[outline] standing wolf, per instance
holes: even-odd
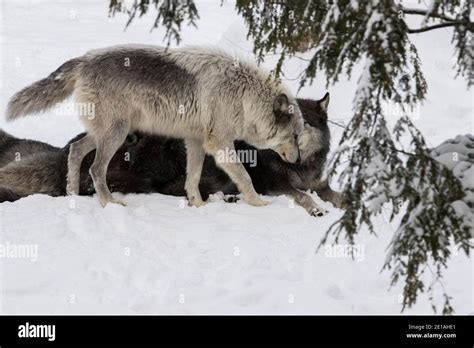
[[[337,207],[343,207],[343,201],[340,194],[332,190],[323,176],[326,160],[330,147],[330,133],[327,112],[330,94],[319,100],[303,99],[297,100],[305,121],[303,133],[299,136],[299,146],[301,153],[301,162],[297,164],[286,163],[272,150],[257,150],[243,141],[234,142],[236,151],[257,152],[255,166],[251,163],[244,163],[257,193],[274,196],[285,194],[313,216],[323,216],[325,212],[305,191],[316,191],[323,200],[331,202]],[[107,181],[112,192],[131,193],[159,193],[177,196],[185,196],[186,164],[186,150],[183,140],[138,132],[131,134],[113,157],[108,167]],[[17,138],[0,130],[0,203],[6,201],[14,201],[32,194],[40,193],[55,196],[66,195],[67,158],[71,144],[84,137],[85,133],[78,135],[63,148],[59,148],[37,141]],[[235,185],[223,171],[219,169],[211,156],[206,156],[199,186],[201,195],[206,200],[210,194],[220,191],[227,195],[239,194]],[[84,157],[81,169],[80,195],[92,195],[95,191],[88,171],[94,160],[94,150]]]
[[[302,117],[296,101],[287,88],[250,63],[240,62],[227,54],[215,49],[193,47],[166,50],[156,46],[128,45],[95,50],[65,63],[46,78],[30,85],[13,96],[8,105],[7,119],[14,119],[25,114],[42,111],[61,101],[74,92],[77,103],[95,105],[95,116],[80,115],[87,130],[87,135],[71,145],[68,160],[67,192],[71,194],[79,194],[80,169],[83,158],[96,148],[95,158],[90,170],[95,189],[103,206],[110,202],[124,204],[112,197],[106,182],[106,176],[108,164],[129,133],[137,130],[185,139],[187,156],[185,188],[190,205],[201,206],[203,202],[198,186],[200,179],[205,153],[214,156],[218,164],[230,177],[249,204],[260,206],[265,204],[259,197],[254,188],[250,177],[241,163],[218,162],[219,151],[234,150],[234,140],[240,139],[260,149],[270,148],[277,152],[281,158],[288,162],[295,163],[300,159],[297,141],[303,127]]]

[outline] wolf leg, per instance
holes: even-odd
[[[68,165],[67,185],[66,190],[68,195],[75,195],[79,194],[80,180],[80,170],[82,162],[85,156],[90,152],[96,147],[95,142],[92,136],[87,133],[83,138],[71,144],[69,148]]]
[[[329,185],[327,180],[323,180],[325,181],[319,181],[312,185],[311,189],[315,191],[322,200],[330,202],[336,207],[342,209],[344,208],[342,195],[339,192],[333,191]]]
[[[288,196],[293,199],[294,199],[295,203],[304,208],[311,216],[320,217],[329,212],[315,203],[312,198],[307,194],[296,189],[292,189],[291,191],[284,193]]]
[[[297,189],[291,185],[286,177],[281,175],[279,178],[277,173],[274,182],[274,186],[270,189],[268,193],[273,196],[276,196],[284,194],[291,199],[293,199],[296,204],[304,208],[309,214],[313,216],[318,217],[325,215],[327,211],[321,207],[313,200],[311,196]]]
[[[231,141],[218,139],[214,137],[208,137],[204,143],[204,149],[210,154],[214,156],[217,165],[225,171],[226,173],[236,185],[238,189],[243,195],[245,201],[250,204],[256,206],[265,206],[267,203],[261,200],[254,188],[250,176],[241,162],[234,156],[238,161],[228,161],[226,157],[221,155],[227,151],[236,153],[232,139]]]
[[[90,172],[94,185],[95,190],[99,197],[100,203],[104,208],[109,203],[116,203],[126,206],[123,202],[114,198],[107,186],[106,179],[107,170],[109,163],[113,156],[123,143],[124,142],[129,131],[129,123],[125,121],[117,121],[112,126],[107,128],[104,133],[100,134],[96,141],[97,145],[96,153],[94,161],[90,168]]]
[[[190,206],[195,206],[199,207],[205,204],[201,196],[199,189],[199,185],[205,154],[203,147],[203,142],[200,140],[190,139],[185,140],[187,164],[186,165],[186,175],[185,188]]]

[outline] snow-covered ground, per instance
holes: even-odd
[[[310,217],[302,208],[292,206],[285,197],[264,197],[272,203],[259,209],[243,203],[225,204],[219,194],[213,197],[214,201],[199,209],[188,207],[181,198],[155,194],[123,196],[128,207],[109,205],[103,210],[96,199],[88,197],[51,197],[38,194],[13,203],[0,203],[0,247],[30,246],[29,258],[0,258],[0,313],[236,313],[375,314],[400,312],[401,286],[389,289],[389,273],[381,271],[387,247],[396,225],[387,223],[389,217],[382,214],[376,222],[377,237],[362,232],[357,241],[360,252],[354,260],[323,248],[316,254],[316,248],[323,234],[343,212],[313,197],[331,213],[321,218]],[[9,97],[22,87],[49,74],[63,62],[90,49],[122,43],[162,44],[163,31],[150,32],[153,16],[137,19],[124,33],[125,15],[108,18],[108,1],[84,0],[1,0],[1,74],[0,109],[4,110]],[[419,49],[429,87],[428,97],[416,118],[416,124],[433,146],[459,134],[473,133],[473,94],[467,91],[465,81],[453,79],[449,30],[442,29],[413,38]],[[184,27],[183,44],[220,45],[240,55],[252,55],[242,19],[236,15],[231,0],[220,7],[215,0],[198,1],[199,14],[198,29]],[[0,127],[17,136],[41,140],[61,146],[83,129],[76,117],[65,117],[49,112],[40,117],[30,117],[8,125],[0,114]],[[472,260],[455,251],[446,273],[445,284],[456,313],[473,313],[474,268]],[[350,82],[343,80],[331,88],[330,117],[344,123],[350,118],[351,102],[355,86],[355,79]],[[319,98],[326,92],[322,76],[297,96]],[[284,71],[288,79],[295,79],[304,64],[295,58],[286,65]],[[432,313],[427,296],[421,296],[417,304],[404,313]],[[331,125],[334,145],[339,140],[341,129]],[[264,65],[271,69],[276,57],[269,56]],[[298,80],[288,80],[296,94]]]

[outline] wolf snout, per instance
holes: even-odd
[[[297,158],[295,162],[293,163],[297,164],[301,164],[301,156],[299,148],[297,148]]]
[[[301,157],[299,152],[298,151],[298,156],[296,161],[295,164],[301,164]]]
[[[289,151],[287,150],[283,150],[281,151],[277,151],[282,159],[287,162],[291,163],[300,164],[301,162],[301,158],[299,150],[293,150]]]
[[[272,149],[280,156],[280,157],[283,161],[291,163],[300,163],[301,159],[299,148],[297,144],[291,143],[284,143],[279,145]]]

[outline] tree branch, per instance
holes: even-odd
[[[469,21],[468,23],[461,21],[452,21],[454,22],[449,22],[441,23],[416,29],[412,29],[408,28],[407,31],[409,34],[416,33],[426,32],[427,31],[441,28],[446,27],[456,26],[463,25],[467,25],[471,23]],[[473,30],[472,28],[468,26],[468,30],[472,32]]]
[[[452,17],[447,16],[443,14],[437,13],[431,13],[426,10],[420,9],[416,9],[408,8],[401,6],[400,9],[404,14],[421,15],[425,16],[427,18],[436,18],[444,20],[445,22],[437,24],[416,29],[412,29],[408,28],[408,33],[419,33],[440,28],[453,26],[466,25],[468,30],[472,32],[474,31],[473,27],[474,23],[468,20],[458,20]]]
[[[443,14],[435,13],[429,13],[428,11],[420,9],[414,9],[406,8],[402,6],[401,9],[404,14],[422,15],[426,17],[429,17],[442,19],[446,21],[450,21],[451,22],[456,20],[455,18],[449,17]]]

